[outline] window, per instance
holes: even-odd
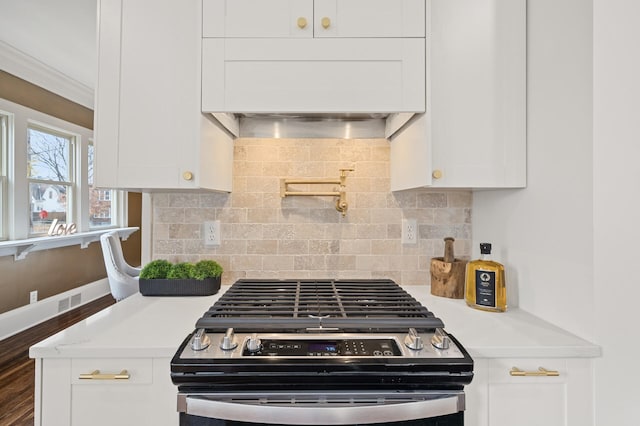
[[[66,224],[74,223],[78,232],[120,227],[126,223],[126,193],[106,188],[93,189],[93,161],[92,130],[45,114],[1,98],[0,100],[0,239],[18,240],[45,235],[55,219]]]
[[[88,170],[89,200],[89,224],[90,228],[97,228],[101,227],[112,226],[116,224],[113,220],[116,216],[116,200],[111,196],[117,192],[109,189],[98,189],[94,187],[93,177],[94,163],[94,147],[91,142],[88,147]]]
[[[3,240],[7,238],[6,231],[7,231],[8,199],[7,164],[7,155],[9,131],[9,116],[1,111],[0,112],[0,240]]]
[[[42,234],[47,232],[54,219],[67,223],[73,222],[74,200],[74,193],[73,154],[75,146],[75,137],[41,127],[30,125],[27,130],[27,145],[28,157],[27,174],[29,186],[29,217],[30,225],[29,234]]]
[[[111,191],[109,190],[98,190],[98,200],[103,201],[110,201],[111,197],[111,195],[110,197]]]

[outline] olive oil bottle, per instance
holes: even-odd
[[[480,243],[481,257],[479,259],[471,261],[467,264],[465,278],[465,300],[468,306],[481,310],[497,312],[503,312],[507,310],[504,266],[500,263],[490,260],[491,248],[491,243]]]

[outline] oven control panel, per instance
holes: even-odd
[[[417,332],[413,330],[408,334],[376,334],[366,335],[354,333],[311,333],[304,335],[297,333],[235,333],[229,329],[226,333],[216,332],[208,332],[197,330],[185,345],[180,357],[184,359],[216,359],[239,360],[251,357],[285,359],[345,357],[362,358],[410,358],[415,360],[435,358],[464,358],[464,354],[450,338],[448,334]]]
[[[259,348],[252,348],[247,344],[243,349],[243,356],[293,357],[320,357],[343,356],[372,357],[385,357],[402,356],[402,353],[393,339],[341,339],[321,340],[313,339],[305,340],[291,339],[293,340],[273,339],[263,339]]]

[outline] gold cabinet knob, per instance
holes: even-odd
[[[299,17],[297,20],[297,25],[300,29],[304,29],[307,25],[307,21],[306,18],[302,17]]]
[[[187,181],[191,181],[193,178],[193,173],[189,171],[185,171],[182,175],[183,179]]]
[[[331,23],[330,19],[327,17],[323,17],[321,20],[321,24],[324,29],[328,29],[330,27]]]
[[[434,179],[438,179],[442,178],[443,174],[441,170],[437,169],[432,172],[432,176]]]

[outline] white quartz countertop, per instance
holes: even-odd
[[[463,300],[450,299],[431,295],[429,286],[408,286],[404,288],[444,322],[446,331],[456,337],[474,358],[533,358],[556,357],[570,358],[581,357],[597,357],[601,355],[601,348],[529,313],[520,309],[510,309],[506,312],[498,313],[482,311],[468,307]]]
[[[229,286],[223,286],[217,295],[202,297],[147,297],[137,294],[113,305],[31,347],[29,352],[30,358],[99,358],[108,357],[131,358],[169,358],[174,355],[179,345],[195,327],[195,323]],[[463,301],[431,296],[429,286],[405,286],[404,288],[444,322],[446,330],[457,338],[473,357],[478,358],[600,357],[600,347],[567,332],[524,311],[515,308],[502,314],[479,311],[467,307]]]
[[[195,328],[195,323],[229,286],[223,286],[217,294],[212,296],[182,297],[148,297],[137,293],[38,343],[30,348],[29,353],[30,358],[73,358],[120,357],[135,358],[139,357],[168,358],[173,356],[182,342]]]

